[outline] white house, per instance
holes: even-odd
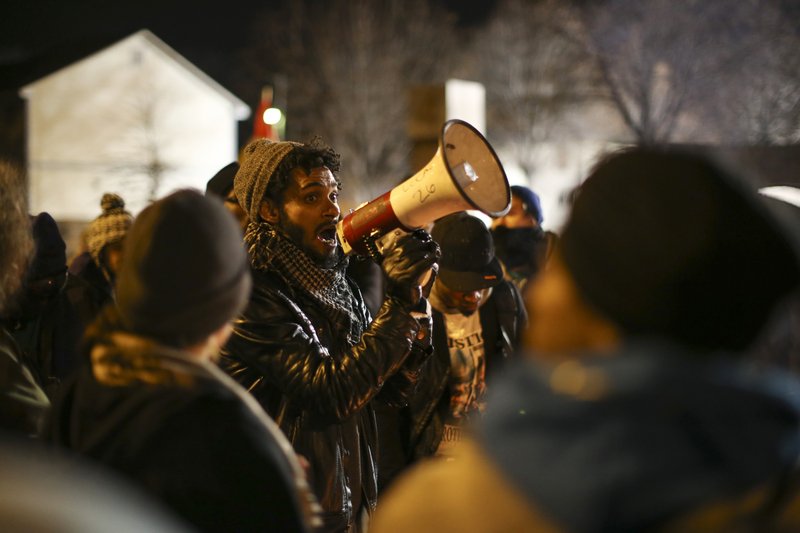
[[[539,195],[544,216],[543,229],[560,232],[570,212],[572,193],[580,185],[602,154],[634,142],[615,109],[604,101],[595,100],[576,105],[562,114],[557,122],[549,126],[547,135],[541,137],[545,140],[522,146],[533,165],[532,175],[527,175],[515,157],[521,148],[512,146],[498,146],[497,151],[512,185],[523,185],[529,187]]]
[[[104,192],[117,192],[125,199],[128,209],[135,214],[151,200],[183,187],[205,188],[205,184],[220,168],[237,158],[237,122],[249,118],[249,107],[148,31],[142,30],[106,48],[22,88],[21,95],[27,102],[27,151],[29,174],[30,211],[34,213],[46,211],[59,221],[77,222],[90,220],[100,213],[100,198]]]

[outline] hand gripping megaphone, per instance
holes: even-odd
[[[478,210],[491,217],[503,216],[509,210],[511,198],[509,184],[503,168],[494,151],[484,137],[472,125],[460,120],[449,120],[443,125],[437,152],[424,168],[396,187],[345,216],[337,225],[337,235],[345,253],[356,253],[376,257],[375,241],[388,232],[398,228],[408,231],[416,230],[448,214],[471,209]]]

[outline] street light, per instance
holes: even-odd
[[[263,112],[262,119],[265,124],[272,126],[279,124],[283,117],[283,114],[281,110],[275,107],[269,107]]]

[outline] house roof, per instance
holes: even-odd
[[[94,57],[101,54],[129,40],[138,40],[147,44],[154,50],[172,61],[232,104],[237,120],[245,120],[251,115],[249,106],[189,61],[147,29],[143,29],[98,51],[76,62],[63,67],[45,76],[22,87],[19,92],[22,97],[27,99],[38,84],[54,76],[80,62],[89,61]]]

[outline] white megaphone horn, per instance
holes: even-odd
[[[509,183],[502,166],[493,149],[482,135],[472,125],[460,120],[449,120],[443,125],[437,152],[424,168],[398,186],[345,216],[337,225],[337,235],[346,254],[354,252],[375,257],[374,242],[383,235],[396,228],[413,231],[449,214],[461,211],[475,209],[491,217],[503,216],[509,210],[511,199]]]

